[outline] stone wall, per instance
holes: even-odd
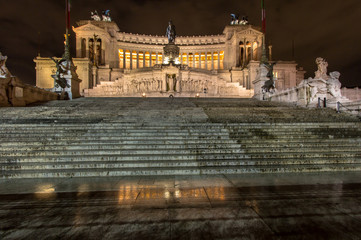
[[[58,94],[42,89],[29,85],[23,83],[14,77],[7,79],[0,79],[0,106],[5,107],[18,107],[25,106],[32,103],[39,102],[43,102],[50,101],[58,99]]]
[[[50,89],[54,88],[54,79],[50,76],[56,73],[56,65],[54,61],[47,57],[41,57],[39,56],[34,59],[34,61],[36,64],[36,86],[40,88],[46,89]],[[76,67],[76,72],[81,80],[79,88],[80,94],[83,95],[83,90],[93,87],[91,71],[92,67],[88,58],[73,58],[73,62]],[[53,58],[56,60],[60,60],[60,58]]]
[[[341,89],[341,91],[342,95],[353,101],[356,101],[361,100],[361,89],[357,87],[358,88],[347,88],[345,87]]]

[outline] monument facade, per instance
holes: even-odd
[[[231,23],[225,27],[223,33],[218,35],[200,36],[178,36],[173,32],[168,32],[169,27],[175,26],[170,22],[167,31],[167,35],[159,36],[136,34],[121,32],[117,24],[113,21],[103,21],[92,14],[92,20],[80,20],[73,29],[76,34],[76,56],[73,60],[79,76],[82,80],[80,87],[81,94],[87,97],[98,96],[143,96],[168,97],[171,92],[176,96],[192,97],[196,96],[209,97],[252,97],[254,93],[254,81],[260,68],[261,48],[263,34],[258,27],[249,24],[247,20],[239,24]],[[296,63],[278,61],[274,67],[274,74],[275,84],[278,89],[294,86],[303,79],[303,71],[298,71]],[[35,59],[37,72],[37,87],[48,88],[52,86],[53,80],[49,74],[55,71],[55,64],[49,59],[39,57]]]

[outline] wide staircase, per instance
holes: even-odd
[[[336,114],[332,109],[307,109],[247,99],[242,100],[153,99],[109,99],[94,98],[61,102],[57,101],[26,108],[0,108],[0,154],[1,178],[36,178],[59,177],[176,175],[225,174],[328,171],[361,171],[361,123],[359,119],[345,114]]]

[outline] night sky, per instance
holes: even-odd
[[[266,4],[267,28],[267,43],[273,44],[273,60],[294,60],[307,71],[306,77],[313,77],[317,67],[314,62],[316,57],[323,57],[329,62],[329,71],[341,71],[341,81],[344,86],[361,86],[361,0],[265,0]],[[172,19],[177,29],[177,35],[201,35],[222,34],[224,27],[230,20],[230,13],[237,13],[248,16],[252,25],[261,26],[261,0],[255,0],[111,0],[72,0],[72,26],[76,26],[75,22],[79,20],[90,19],[90,11],[98,10],[99,14],[103,10],[110,9],[112,18],[118,25],[122,32],[158,35],[164,35],[168,20]],[[40,51],[42,57],[61,56],[63,52],[63,35],[65,31],[65,0],[0,0],[0,50],[3,54],[8,56],[7,66],[11,72],[25,82],[35,84],[35,64],[33,60]],[[292,52],[293,40],[294,41],[294,58]]]

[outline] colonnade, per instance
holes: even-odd
[[[254,42],[246,41],[246,38],[245,40],[240,42],[239,45],[240,49],[239,58],[239,66],[244,66],[248,64],[251,60],[259,60],[259,46],[258,42]]]
[[[135,69],[148,67],[152,67],[156,64],[162,64],[163,56],[161,52],[136,51],[119,49],[119,67],[125,69]],[[224,51],[218,51],[216,52],[207,52],[185,53],[180,53],[179,58],[180,63],[184,65],[194,68],[198,68],[211,70],[216,69],[223,69]]]

